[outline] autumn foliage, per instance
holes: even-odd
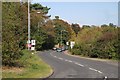
[[[85,56],[96,58],[104,58],[113,59],[117,59],[119,58],[118,53],[118,27],[111,26],[107,25],[109,26],[101,27],[97,27],[83,28],[78,34],[75,41],[76,41],[76,44],[72,50],[71,49],[72,54],[75,54]]]

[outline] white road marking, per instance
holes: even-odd
[[[80,63],[74,62],[75,64],[79,64]]]
[[[60,60],[62,60],[64,59],[59,57]]]
[[[97,70],[93,68],[89,68],[89,69],[97,72],[99,70]]]
[[[80,64],[78,64],[79,66],[84,67],[84,65]]]
[[[98,72],[102,74],[101,70],[100,72],[99,70]]]
[[[68,62],[72,62],[74,61],[68,60]]]
[[[57,57],[55,56],[54,56],[55,58]]]
[[[74,62],[74,64],[78,65],[82,67],[83,67],[85,66],[81,64],[77,62],[76,62],[70,60],[64,59],[60,57],[54,56],[51,52],[50,55],[61,60],[67,61],[68,62],[72,62],[70,63]],[[93,68],[89,67],[89,69],[97,72],[102,74],[103,72],[100,71]],[[107,78],[106,75],[105,78]]]
[[[75,64],[80,66],[83,67],[85,66],[76,62],[74,62]]]
[[[70,60],[65,59],[65,61],[69,62],[68,61]]]
[[[102,74],[102,72],[93,68],[88,67],[90,68],[89,69],[97,72]]]

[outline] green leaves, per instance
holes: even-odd
[[[7,65],[11,66],[15,65],[17,59],[19,59],[21,54],[20,51],[19,45],[20,39],[20,29],[19,29],[21,25],[21,21],[19,20],[21,20],[19,16],[18,17],[20,10],[19,12],[20,7],[20,3],[13,3],[11,2],[9,3],[6,2],[2,4],[3,8],[2,11],[3,9],[2,14],[3,14],[2,18],[3,16],[2,21],[3,25],[2,29],[3,27],[2,34],[2,48],[3,52],[2,56],[3,55],[2,57],[3,65]]]
[[[74,47],[72,51],[72,53],[86,56],[98,58],[104,58],[113,59],[117,58],[118,60],[118,39],[117,34],[118,36],[118,29],[114,27],[108,26],[108,25],[106,26],[105,24],[105,27],[96,27],[82,28],[82,29],[78,34],[76,38],[76,43],[77,43]],[[102,26],[104,26],[103,24]]]

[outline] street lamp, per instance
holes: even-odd
[[[30,50],[30,1],[28,0],[28,50]]]

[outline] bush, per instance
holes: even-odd
[[[117,59],[119,58],[118,51],[118,45],[119,47],[118,42],[119,44],[118,37],[118,32],[117,28],[108,26],[106,27],[100,27],[102,28],[97,27],[85,28],[81,30],[81,32],[77,35],[76,39],[76,43],[73,49],[71,50],[72,54],[74,54],[86,56],[94,58],[98,58],[113,59]]]

